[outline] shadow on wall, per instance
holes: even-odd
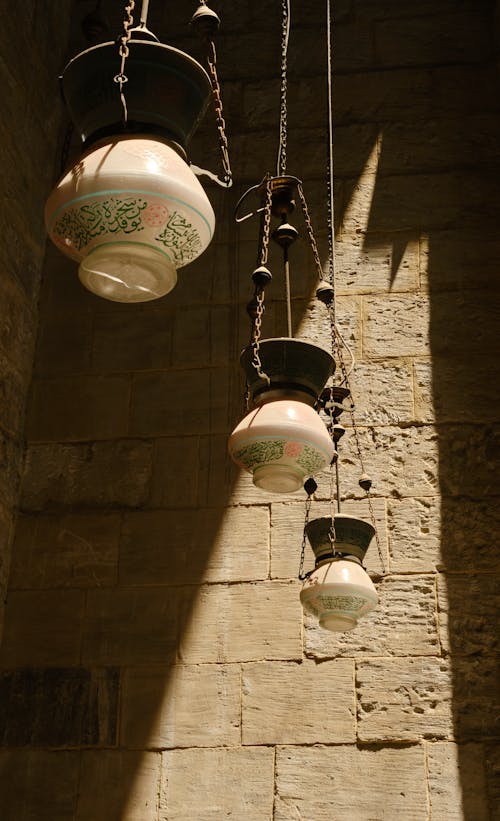
[[[41,748],[82,747],[77,820],[124,817],[137,771],[150,770],[153,795],[160,749],[176,745],[175,733],[195,725],[194,747],[239,744],[239,704],[232,702],[229,664],[237,660],[241,629],[272,648],[271,658],[302,658],[299,607],[290,607],[290,620],[279,628],[266,617],[267,600],[257,601],[254,582],[268,579],[266,546],[256,533],[267,532],[268,500],[235,484],[236,473],[226,458],[225,439],[238,417],[241,383],[236,363],[248,331],[244,312],[253,248],[245,255],[232,244],[234,192],[219,209],[218,243],[181,278],[177,290],[156,306],[118,307],[95,300],[78,286],[68,265],[49,253],[29,427],[28,476],[13,563],[5,640],[2,653],[4,705],[17,694],[21,708],[2,720],[4,746]],[[438,484],[429,473],[429,496],[437,507],[442,494],[439,575],[439,625],[445,663],[452,665],[454,737],[463,742],[474,741],[487,767],[497,733],[498,645],[492,590],[498,568],[492,512],[497,490],[493,468],[495,343],[499,205],[498,76],[489,58],[490,6],[457,12],[451,21],[469,36],[441,42],[444,20],[436,20],[436,44],[422,41],[414,18],[386,19],[379,30],[378,53],[353,66],[347,56],[363,52],[363,6],[336,31],[339,70],[335,85],[336,157],[338,220],[342,224],[355,192],[362,197],[359,179],[378,143],[376,186],[367,188],[369,225],[351,226],[368,258],[391,246],[393,274],[397,274],[408,242],[420,243],[420,271],[426,270],[430,297],[429,340],[420,331],[427,298],[411,293],[384,295],[393,319],[391,338],[373,337],[372,358],[390,359],[395,326],[400,325],[395,356],[413,359],[417,425],[437,423],[428,456],[439,460]],[[19,750],[6,763],[13,794],[22,794],[30,777],[37,783],[40,803],[54,801],[47,760],[30,751],[31,767],[21,767]],[[60,790],[53,818],[73,818],[80,754],[58,752]],[[183,681],[179,661],[195,665],[200,661],[221,662],[220,671],[208,681]],[[468,746],[460,754],[465,818],[475,821],[472,793]],[[266,595],[285,592],[296,598],[295,586],[269,580]],[[227,546],[238,532],[238,565],[227,564]],[[204,623],[196,620],[200,582],[216,582],[203,588]],[[191,699],[189,687],[206,692],[202,702]],[[214,737],[211,725],[225,727],[221,736]],[[376,310],[376,294],[367,303]]]

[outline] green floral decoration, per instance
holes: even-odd
[[[299,456],[297,457],[296,462],[304,469],[307,474],[312,475],[324,466],[325,462],[325,458],[322,453],[308,445],[304,445],[303,449]]]

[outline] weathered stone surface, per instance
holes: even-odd
[[[386,360],[396,356],[419,356],[429,353],[429,300],[424,296],[412,296],[387,295],[383,297],[364,297],[364,315],[363,354],[369,358],[382,358]]]
[[[199,588],[193,610],[181,641],[180,656],[187,663],[229,662],[265,659],[298,659],[302,657],[299,591],[298,584],[274,582],[261,582],[256,584],[212,585]]]
[[[169,668],[133,669],[126,672],[122,701],[122,741],[125,746],[140,749],[155,748],[236,746],[240,743],[241,678],[239,665],[175,665]]]
[[[339,237],[335,244],[336,262],[336,289],[338,294],[356,294],[384,292],[403,292],[414,291],[417,287],[419,271],[419,246],[410,236],[404,245],[402,259],[395,251],[396,243],[401,242],[403,238],[398,234],[379,235],[367,238],[360,234]]]
[[[444,291],[458,291],[460,301],[451,303],[457,312],[477,288],[497,288],[497,263],[500,245],[500,239],[494,234],[486,233],[479,228],[476,232],[470,229],[466,230],[460,229],[434,230],[420,239],[420,288],[435,294]],[[452,90],[448,87],[448,100]],[[476,93],[481,90],[476,86]],[[476,340],[470,339],[471,344]],[[453,329],[460,332],[460,328]]]
[[[86,514],[71,514],[60,516],[19,515],[17,522],[10,581],[11,589],[67,587],[90,587],[115,584],[117,577],[118,553],[121,519],[119,514],[102,513],[98,515]]]
[[[89,370],[91,360],[92,318],[88,312],[78,312],[74,311],[70,314],[62,313],[47,317],[39,332],[34,369],[35,373],[40,376],[50,376],[59,375],[63,373],[70,374]],[[112,351],[121,350],[121,346],[112,345]],[[127,320],[128,325],[133,327],[133,323]]]
[[[221,508],[133,513],[125,515],[120,551],[120,582],[125,585],[158,584],[179,585],[197,582],[250,581],[267,578],[269,570],[269,511],[267,506]]]
[[[403,428],[388,426],[386,427],[358,428],[358,437],[363,460],[366,471],[372,478],[372,493],[376,496],[383,496],[396,498],[417,496],[421,497],[434,496],[438,493],[440,478],[443,482],[443,474],[439,469],[442,442],[437,429],[430,426],[414,426]],[[348,497],[364,495],[357,483],[362,472],[352,430],[348,427],[339,445],[339,463],[341,487],[341,493]],[[321,498],[329,498],[330,492],[327,472],[323,472],[316,479],[318,486],[317,495]]]
[[[390,566],[392,571],[397,573],[414,572],[431,572],[442,566],[445,560],[441,553],[441,500],[439,496],[432,497],[393,499],[389,500],[387,515],[390,549]]]
[[[94,590],[88,592],[86,618],[83,626],[82,647],[82,659],[85,664],[105,664],[132,665],[162,663],[169,661],[176,646],[178,627],[178,593],[176,589],[156,588],[146,589],[116,589],[112,596],[107,590]]]
[[[163,771],[159,820],[176,819],[180,821],[189,821],[193,818],[201,818],[205,821],[219,821],[223,818],[237,818],[243,821],[271,821],[273,810],[274,784],[274,753],[272,749],[255,747],[250,749],[199,749],[170,751],[163,754]],[[186,777],[186,773],[196,773],[196,778]]]
[[[435,357],[431,360],[414,361],[415,419],[425,423],[459,422],[474,423],[496,422],[495,406],[490,375],[495,371],[496,358],[482,355],[468,362],[464,362],[464,367],[457,371],[456,363],[453,358]]]
[[[307,661],[301,664],[282,662],[266,662],[243,665],[242,690],[242,742],[249,745],[339,743],[355,741],[354,662],[346,659],[338,659],[319,665]]]
[[[126,435],[128,424],[128,409],[130,398],[130,380],[128,376],[116,375],[97,376],[73,375],[58,379],[36,380],[32,387],[32,394],[27,423],[27,434],[31,441],[65,441],[107,439]]]
[[[451,743],[436,742],[426,744],[429,779],[430,818],[436,821],[443,819],[454,821],[460,821],[464,818],[471,817],[478,821],[488,821],[492,818],[488,810],[483,747],[478,744],[458,745]]]
[[[199,436],[183,437],[176,436],[157,439],[153,444],[153,467],[150,500],[151,507],[168,508],[183,508],[196,506],[198,497],[199,471]]]
[[[391,659],[386,658],[356,663],[356,686],[358,698],[358,739],[364,742],[383,741],[413,741],[423,738],[453,738],[452,686],[452,671],[448,662],[437,658],[413,658]]]
[[[298,328],[297,337],[312,342],[331,351],[331,331],[327,312],[324,305],[315,300],[308,305],[304,304],[302,312],[302,319]],[[361,352],[361,307],[360,298],[350,297],[340,297],[337,301],[337,322],[342,335],[357,357]]]
[[[380,21],[374,25],[376,49],[382,64],[386,66],[425,65],[448,63],[482,62],[490,51],[491,41],[488,35],[488,8],[484,7],[477,16],[471,16],[467,10],[445,9],[445,13],[428,15],[406,19]]]
[[[46,747],[115,745],[117,730],[119,671],[113,668],[94,669],[72,668],[55,668],[41,669],[26,668],[13,671],[0,672],[0,745],[4,747]]]
[[[500,806],[500,744],[498,742],[485,745],[485,761],[487,781],[488,804],[490,810],[491,818],[496,820],[498,813],[498,809]]]
[[[84,592],[75,590],[62,591],[19,591],[9,593],[5,611],[5,624],[3,642],[0,651],[0,665],[5,668],[52,665],[59,666],[71,665],[79,662],[81,628],[84,604]]]
[[[130,433],[134,436],[154,436],[180,434],[184,435],[228,431],[227,406],[227,374],[225,369],[198,369],[184,372],[166,371],[138,374],[133,378],[130,414]],[[208,400],[201,404],[196,398],[201,396]]]
[[[151,472],[151,443],[139,440],[119,440],[92,444],[42,444],[30,446],[27,451],[22,503],[23,510],[35,511],[62,506],[78,504],[84,507],[109,507],[113,506],[136,507],[147,502]]]
[[[0,354],[0,428],[12,437],[19,437],[22,433],[24,422],[24,414],[26,394],[26,377],[18,371],[17,367],[4,354]]]
[[[496,622],[500,598],[499,575],[489,573],[473,575],[469,572],[463,575],[447,574],[438,574],[438,592],[440,639],[444,648],[453,655],[476,654],[497,655],[500,649],[500,635],[492,627]]]
[[[0,801],[4,818],[13,820],[22,819],[28,821],[73,821],[78,791],[79,752],[66,752],[24,751],[0,751]]]
[[[440,462],[442,466],[440,473],[440,482],[441,492],[446,496],[469,496],[473,498],[488,496],[496,496],[498,492],[498,477],[496,467],[500,445],[500,428],[496,426],[476,425],[449,425],[442,429],[439,440]]]
[[[271,509],[271,578],[294,578],[298,577],[299,561],[305,514],[304,499],[289,503],[273,502]],[[371,501],[375,522],[380,542],[384,564],[387,570],[388,564],[386,515],[386,500],[376,498]],[[372,518],[367,500],[347,500],[342,506],[342,513],[359,517],[370,522]],[[371,543],[367,553],[365,563],[369,570],[379,573],[383,570],[375,539]],[[317,501],[311,505],[310,519],[331,516],[331,502]],[[314,555],[307,542],[305,560],[305,571],[311,570],[314,566]]]
[[[436,619],[435,584],[433,576],[389,576],[376,583],[379,600],[377,608],[362,619],[354,631],[346,633],[332,633],[322,629],[314,617],[304,614],[305,635],[304,639],[306,655],[319,659],[339,656],[360,657],[394,656],[434,656],[439,650]]]
[[[103,750],[82,752],[81,757],[81,769],[79,787],[79,797],[74,821],[94,821],[98,819],[107,819],[117,821],[156,821],[157,816],[161,758],[159,753],[132,752]]]
[[[424,754],[421,747],[413,746],[390,749],[359,749],[353,746],[307,748],[285,747],[277,749],[276,774],[276,794],[274,818],[278,821],[295,821],[300,818],[318,821],[371,821],[382,817],[388,821],[399,821],[403,818],[413,821],[424,821],[428,816]]]
[[[162,304],[161,308],[149,306],[147,311],[137,312],[132,321],[129,315],[121,310],[115,313],[98,314],[94,319],[91,355],[92,369],[98,372],[117,371],[137,371],[167,368],[171,363],[173,309],[169,303]]]
[[[415,418],[414,407],[412,370],[410,365],[406,363],[397,364],[377,363],[357,363],[350,378],[351,389],[355,402],[356,423],[362,425],[391,425],[411,422]],[[345,414],[346,421],[349,416]]]

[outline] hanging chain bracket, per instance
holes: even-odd
[[[133,13],[135,6],[135,0],[129,0],[125,6],[122,35],[119,38],[119,55],[121,59],[120,68],[120,72],[113,78],[115,83],[119,84],[119,90],[123,113],[123,124],[126,125],[128,120],[128,113],[125,95],[124,86],[128,82],[128,78],[125,73],[126,61],[129,55],[129,44],[131,37],[131,30],[134,22]]]

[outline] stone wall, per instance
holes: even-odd
[[[2,188],[0,207],[0,453],[0,637],[2,632],[4,604],[22,462],[25,403],[31,375],[38,317],[37,302],[45,245],[43,222],[43,203],[54,178],[61,112],[57,87],[57,74],[66,48],[69,20],[68,4],[57,0],[44,9],[32,0],[21,4],[11,4],[2,16],[0,79],[2,91],[2,115],[0,119],[0,145]]]
[[[178,287],[163,300],[143,306],[123,306],[96,299],[79,286],[74,267],[50,249],[46,258],[37,353],[26,432],[28,447],[0,661],[0,788],[6,821],[173,821],[182,819],[268,821],[495,820],[499,806],[498,645],[495,600],[500,565],[496,546],[495,395],[500,141],[493,3],[468,0],[404,3],[393,0],[338,0],[334,7],[337,308],[339,324],[358,361],[353,377],[360,441],[372,479],[382,558],[374,545],[367,556],[367,568],[379,576],[380,607],[351,634],[328,634],[301,613],[297,576],[304,511],[304,495],[268,497],[235,470],[226,456],[226,437],[242,414],[242,380],[236,359],[249,334],[245,309],[256,252],[256,223],[233,224],[233,208],[242,191],[276,166],[280,4],[240,2],[225,5],[219,52],[237,186],[229,192],[208,189],[219,221],[215,241],[199,261],[180,272]],[[290,47],[288,171],[302,177],[325,259],[325,59],[323,2],[295,3]],[[299,244],[291,250],[296,335],[328,342],[328,322],[314,299],[315,274],[311,256]],[[356,481],[361,473],[350,428],[342,441],[341,475],[346,511],[369,515]],[[279,256],[274,248],[264,334],[281,336],[286,330]],[[181,26],[181,15],[151,3],[151,27],[181,47],[198,48]],[[208,118],[192,148],[193,163],[216,168],[213,123]],[[328,507],[329,476],[320,479],[313,512],[322,515]],[[306,234],[298,213],[293,222]]]

